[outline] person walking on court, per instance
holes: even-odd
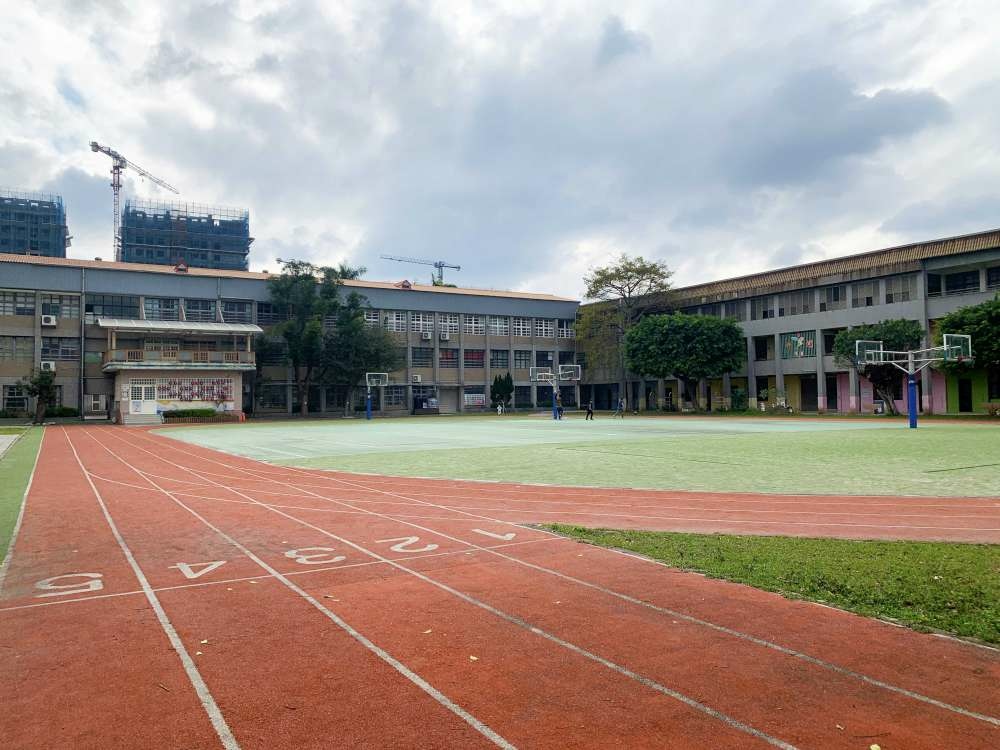
[[[558,418],[560,421],[563,417],[563,407],[561,393],[557,391],[556,398],[557,412]]]
[[[617,403],[617,409],[614,415],[624,420],[625,408],[625,403],[624,399],[620,397]]]
[[[593,401],[592,399],[587,402],[585,421],[589,420],[593,421],[594,414],[593,407]]]

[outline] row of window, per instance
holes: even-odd
[[[885,278],[884,283],[884,296],[879,296],[879,280],[871,280],[821,288],[819,292],[819,312],[846,309],[849,285],[851,304],[853,308],[868,307],[884,303],[891,304],[916,300],[917,276],[911,274]],[[751,320],[759,320],[813,313],[815,309],[816,300],[813,289],[809,289],[759,297],[751,299]],[[730,316],[730,305],[735,306],[737,314],[743,303],[726,303],[726,315],[741,320],[745,319],[738,314]]]
[[[478,335],[507,336],[531,337],[533,331],[535,336],[545,338],[575,338],[574,320],[564,319],[528,318],[488,315],[461,315],[457,313],[437,313],[437,329],[438,333]],[[366,324],[373,326],[383,325],[389,331],[398,332],[435,333],[435,313],[425,312],[387,311],[381,319],[379,310],[365,310]]]

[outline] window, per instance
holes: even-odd
[[[287,409],[287,386],[279,384],[265,384],[260,387],[258,391],[258,397],[261,407],[267,409]]]
[[[836,330],[823,331],[823,353],[828,356],[832,356],[834,352],[834,344],[836,337],[841,329]]]
[[[535,351],[535,367],[552,367],[553,363],[553,352],[549,351]]]
[[[812,357],[816,355],[815,340],[815,331],[801,331],[799,332],[785,333],[781,334],[781,355],[782,359]]]
[[[515,369],[529,369],[532,365],[532,352],[528,350],[514,350],[514,365]]]
[[[751,320],[769,319],[774,317],[774,300],[773,296],[768,296],[751,299]]]
[[[405,386],[393,385],[395,386],[387,386],[384,390],[385,398],[384,402],[385,406],[403,406],[405,401]]]
[[[464,349],[463,359],[464,367],[467,368],[480,369],[484,368],[485,358],[485,350],[481,349]]]
[[[746,304],[744,300],[725,302],[725,317],[737,320],[738,321],[744,321],[746,318]]]
[[[927,297],[937,297],[941,295],[942,291],[942,279],[940,274],[927,274]]]
[[[139,298],[135,296],[129,296],[105,294],[86,294],[85,311],[89,318],[106,317],[110,318],[133,319],[139,319]]]
[[[402,311],[390,311],[386,313],[385,324],[385,328],[390,331],[397,332],[406,332],[407,328],[406,317],[406,312]]]
[[[759,400],[768,401],[770,389],[769,384],[769,380],[767,376],[755,376],[755,384],[757,392],[757,396]]]
[[[754,337],[755,361],[764,361],[772,359],[771,342],[773,341],[773,337],[767,336]]]
[[[869,307],[877,304],[878,281],[872,280],[873,281],[859,282],[852,284],[852,307],[856,308],[861,307]]]
[[[205,299],[185,299],[184,304],[185,317],[187,321],[200,322],[216,322],[216,304],[215,300]]]
[[[440,333],[457,334],[460,326],[459,315],[454,313],[438,313],[438,328]]]
[[[515,386],[514,401],[514,406],[523,408],[532,406],[532,386]]]
[[[847,295],[845,285],[838,285],[820,290],[820,311],[838,310],[846,308]]]
[[[570,319],[558,319],[558,338],[567,339],[575,338],[574,320]]]
[[[494,316],[490,315],[488,319],[488,323],[489,335],[494,336],[508,336],[510,331],[509,318],[505,316]]]
[[[490,367],[496,369],[509,369],[509,350],[490,350]]]
[[[995,289],[1000,289],[1000,267],[996,267],[987,269],[987,288],[992,290]]]
[[[257,355],[262,365],[267,366],[286,366],[288,363],[288,352],[287,343],[282,339],[261,339],[260,348]]]
[[[180,348],[178,339],[152,338],[146,338],[143,343],[143,347],[144,351],[152,351],[163,352],[161,351],[178,352]]]
[[[40,298],[42,315],[52,315],[57,317],[71,319],[80,317],[80,304],[79,297],[74,295],[64,295],[42,294]]]
[[[720,317],[721,305],[717,303],[701,305],[697,310],[697,314],[710,317]]]
[[[433,333],[434,325],[433,313],[428,313],[412,312],[410,318],[410,331],[422,333],[424,332]]]
[[[3,397],[2,410],[10,412],[26,412],[28,408],[28,396],[22,385],[5,385],[3,388]]]
[[[157,320],[174,321],[179,320],[179,301],[175,298],[162,298],[148,297],[144,299],[144,309],[146,320]]]
[[[799,291],[783,293],[778,296],[778,316],[790,316],[811,313],[813,308],[813,299],[814,295],[812,290],[803,290]]]
[[[62,360],[71,361],[80,359],[80,342],[78,338],[72,337],[42,337],[41,344],[41,360]]]
[[[13,315],[29,315],[33,316],[35,313],[35,297],[33,293],[0,292],[0,315],[10,316]]]
[[[515,317],[512,324],[513,328],[513,336],[530,337],[531,335],[531,319],[527,318],[521,318]]]
[[[945,275],[945,291],[949,294],[957,294],[980,291],[980,275],[978,270],[959,272]]]
[[[554,321],[550,319],[543,319],[535,318],[535,335],[539,337],[548,338],[552,338],[555,336],[554,325]]]
[[[909,274],[891,277],[885,279],[885,303],[890,304],[910,301],[916,299],[916,275]]]
[[[443,369],[457,369],[458,365],[458,348],[443,348],[439,350],[439,367]]]
[[[372,309],[366,309],[364,312],[365,325],[369,327],[378,327],[380,322],[380,315],[378,310]]]
[[[412,361],[412,367],[417,368],[428,368],[433,367],[433,361],[434,349],[430,347],[414,347],[411,349]]]
[[[0,361],[30,362],[34,362],[34,338],[25,336],[0,336]]]
[[[576,354],[576,364],[584,368],[586,365],[586,353],[583,351],[578,351]]]
[[[558,351],[558,365],[569,365],[574,364],[574,352],[570,351]]]
[[[465,334],[476,335],[485,335],[485,316],[479,315],[465,315],[463,321],[463,330]]]
[[[231,323],[252,323],[252,311],[251,307],[252,303],[248,301],[233,301],[223,301],[223,321]]]
[[[271,325],[280,322],[285,319],[274,304],[267,302],[257,302],[257,323],[261,325]]]
[[[994,367],[987,370],[987,398],[990,400],[1000,400],[1000,367]]]

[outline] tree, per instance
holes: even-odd
[[[988,369],[1000,368],[1000,294],[993,299],[978,305],[963,307],[940,319],[935,344],[941,345],[943,333],[971,335],[973,354],[976,367],[984,367]],[[940,365],[946,372],[957,373],[966,371],[969,365],[964,363],[948,362]]]
[[[36,399],[34,423],[39,424],[43,422],[48,407],[55,404],[57,395],[57,387],[54,383],[55,373],[47,370],[40,370],[33,373],[31,377],[21,381],[21,385],[28,395]]]
[[[345,403],[345,415],[349,413],[354,400],[354,390],[369,372],[390,372],[399,368],[403,363],[397,340],[384,328],[367,326],[364,317],[365,305],[363,296],[352,292],[337,308],[332,324],[323,336],[320,381],[327,384],[344,386],[348,389]]]
[[[743,331],[735,320],[679,313],[648,316],[636,323],[628,332],[625,339],[625,355],[629,369],[641,374],[664,378],[673,376],[681,380],[685,393],[689,392],[691,382],[701,378],[718,376],[739,369],[744,363],[746,351]]]
[[[883,400],[892,415],[898,413],[895,407],[893,393],[894,389],[900,382],[903,373],[893,364],[870,364],[858,360],[856,353],[856,342],[860,340],[882,341],[884,350],[895,351],[906,351],[919,348],[924,332],[919,322],[905,319],[894,319],[850,328],[840,331],[835,338],[833,349],[834,359],[839,365],[852,367],[857,373],[870,381],[879,398]]]
[[[310,386],[315,382],[324,362],[330,360],[325,355],[326,338],[324,334],[324,322],[337,314],[340,307],[339,293],[342,279],[357,279],[366,270],[362,267],[354,268],[342,264],[337,268],[319,266],[303,261],[278,259],[282,266],[281,275],[269,279],[269,293],[276,312],[283,321],[274,327],[274,334],[283,338],[287,345],[289,359],[294,372],[295,385],[302,415],[307,414]]]
[[[509,404],[514,392],[514,383],[511,375],[509,372],[503,375],[499,374],[495,376],[491,389],[491,401],[494,408],[501,402],[506,409]]]
[[[273,364],[277,359],[285,354],[286,348],[283,340],[276,339],[267,334],[257,334],[254,339],[253,347],[255,354],[255,369],[251,386],[251,409],[255,410],[257,402],[262,386],[269,381],[264,374],[264,368],[269,364]],[[283,359],[283,364],[287,365],[287,360]]]
[[[665,305],[671,273],[665,263],[622,254],[613,265],[592,269],[584,279],[587,298],[603,303],[582,308],[577,326],[578,344],[584,352],[589,366],[608,368],[618,375],[621,396],[626,397],[628,375],[624,352],[625,336],[647,308]],[[635,404],[635,393],[631,402]]]

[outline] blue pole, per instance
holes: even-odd
[[[367,391],[366,398],[366,419],[371,421],[372,417],[372,402],[371,391],[370,386]]]
[[[907,405],[909,421],[909,427],[913,429],[917,428],[917,390],[915,374],[911,372],[908,375],[908,382]]]

